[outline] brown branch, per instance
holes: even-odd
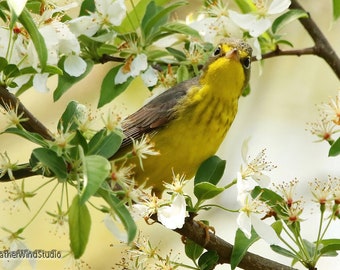
[[[17,114],[22,116],[22,118],[26,118],[28,120],[21,122],[21,124],[27,131],[37,133],[41,135],[44,138],[48,140],[54,140],[52,133],[36,118],[35,118],[31,112],[27,110],[25,106],[22,104],[18,98],[7,90],[4,86],[0,85],[0,104],[4,109],[8,111],[9,110],[15,109],[17,110]]]
[[[310,15],[308,18],[300,18],[299,20],[303,26],[315,43],[314,52],[316,55],[324,59],[326,62],[332,69],[338,78],[340,79],[340,60],[336,53],[320,29],[311,17]],[[294,9],[298,9],[302,10],[306,12],[303,7],[299,4],[297,0],[292,0],[291,3],[290,8]]]
[[[126,59],[121,57],[112,56],[107,54],[103,54],[99,60],[100,63],[103,64],[107,63],[108,62],[115,62],[124,63]]]
[[[299,56],[297,57],[304,55],[314,55],[316,54],[316,50],[315,47],[311,47],[302,49],[286,50],[281,50],[278,46],[277,49],[273,51],[266,53],[262,55],[261,60],[280,56]],[[252,61],[257,61],[256,57],[254,55],[252,58]]]
[[[231,257],[233,246],[229,243],[225,241],[210,231],[208,227],[199,222],[195,221],[192,217],[187,217],[183,226],[181,229],[175,229],[174,231],[187,238],[193,241],[207,250],[212,251],[216,251],[219,257],[218,264],[230,264]],[[246,270],[293,270],[296,269],[276,262],[252,253],[247,252],[238,266],[239,267]],[[153,215],[151,218],[157,222],[158,222],[156,215]],[[207,237],[207,233],[209,234]]]

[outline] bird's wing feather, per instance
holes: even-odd
[[[173,109],[176,104],[178,104],[178,101],[184,97],[192,86],[199,85],[199,79],[196,77],[178,84],[171,88],[167,90],[158,96],[153,99],[137,111],[129,116],[123,120],[122,125],[123,130],[125,137],[120,148],[124,148],[132,143],[131,137],[132,139],[137,140],[141,138],[143,134],[151,133],[159,128],[164,126],[171,120],[176,116]]]

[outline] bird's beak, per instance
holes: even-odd
[[[228,59],[234,60],[237,61],[240,59],[238,50],[235,48],[231,50],[227,53],[226,53],[225,57]]]

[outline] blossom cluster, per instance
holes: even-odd
[[[112,85],[120,85],[126,83],[129,78],[141,77],[147,87],[163,87],[164,79],[169,73],[163,71],[165,66],[174,64],[175,71],[173,75],[174,79],[171,84],[165,83],[165,87],[169,87],[183,79],[183,73],[186,77],[197,75],[197,66],[203,64],[206,60],[206,52],[201,53],[199,47],[203,48],[206,43],[216,44],[221,37],[232,37],[245,38],[253,45],[256,56],[259,60],[265,47],[274,47],[264,43],[276,42],[277,37],[264,41],[263,35],[269,32],[275,18],[287,11],[291,0],[256,1],[241,13],[232,10],[222,1],[209,1],[197,17],[189,15],[183,24],[164,26],[169,28],[169,32],[159,24],[157,31],[145,22],[140,25],[134,25],[130,33],[126,35],[126,21],[137,15],[128,9],[124,0],[94,0],[94,7],[89,10],[81,10],[78,17],[72,18],[66,12],[79,9],[78,1],[73,1],[64,6],[58,6],[57,2],[42,3],[38,10],[29,9],[28,1],[8,1],[10,9],[6,11],[9,19],[0,29],[0,58],[6,59],[6,63],[17,66],[16,73],[2,71],[1,81],[13,92],[21,92],[31,86],[42,92],[48,91],[47,80],[51,75],[68,76],[79,79],[95,63],[102,63],[106,55],[122,57],[124,63],[113,77]],[[26,29],[26,25],[22,22],[21,17],[31,20],[36,25],[42,40],[34,39],[32,33]],[[43,46],[46,47],[47,57],[46,66],[42,64]],[[174,49],[167,51],[163,49],[170,47]],[[187,71],[180,73],[189,69],[193,69],[193,73]],[[32,19],[27,10],[32,11]],[[15,20],[13,13],[20,19]],[[151,53],[155,49],[159,54]],[[40,42],[45,44],[36,45]]]
[[[319,120],[316,122],[307,123],[309,124],[309,129],[311,133],[319,138],[318,141],[327,141],[331,146],[335,142],[334,135],[340,131],[340,90],[335,98],[330,98],[329,102],[318,105],[319,109]]]

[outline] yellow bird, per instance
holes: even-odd
[[[238,100],[243,90],[248,85],[250,73],[252,48],[242,40],[228,38],[222,39],[203,69],[201,75],[180,83],[164,92],[155,98],[124,120],[122,125],[125,136],[120,150],[113,158],[117,158],[131,149],[132,141],[141,139],[143,135],[148,134],[155,145],[155,149],[161,153],[156,156],[150,156],[143,160],[143,169],[137,160],[133,161],[136,165],[134,177],[137,184],[145,183],[147,188],[151,186],[153,191],[157,196],[161,195],[164,189],[163,182],[172,182],[173,174],[184,174],[188,179],[194,176],[200,164],[209,157],[216,153],[236,115],[238,107]]]

